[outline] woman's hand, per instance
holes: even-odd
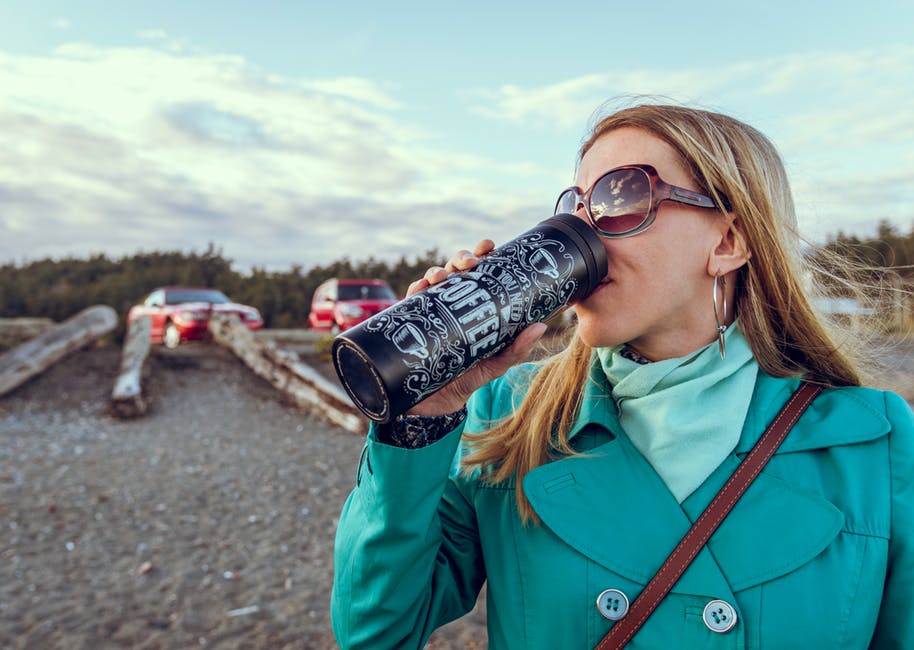
[[[508,369],[524,360],[547,328],[545,324],[537,323],[526,328],[508,348],[478,363],[468,371],[426,398],[408,411],[409,414],[428,416],[444,415],[461,409],[472,394],[480,387],[505,373]],[[410,285],[407,292],[407,297],[445,280],[453,272],[469,270],[477,266],[479,259],[493,250],[494,244],[490,239],[480,241],[472,252],[467,250],[458,251],[443,267],[438,266],[429,268],[423,277]]]

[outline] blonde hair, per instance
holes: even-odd
[[[721,195],[727,197],[752,257],[739,271],[734,309],[747,340],[761,368],[776,377],[803,376],[806,380],[827,386],[860,385],[861,378],[848,350],[840,348],[828,331],[828,325],[814,309],[804,288],[803,262],[790,187],[781,157],[770,141],[757,130],[733,118],[717,113],[682,106],[641,104],[614,112],[597,122],[579,151],[579,161],[602,135],[625,126],[640,129],[673,146],[700,189],[722,204]],[[522,490],[522,479],[529,471],[555,457],[574,453],[567,437],[580,408],[583,387],[587,379],[594,351],[575,334],[567,348],[542,363],[517,411],[482,434],[468,434],[465,438],[471,453],[462,460],[467,471],[481,470],[485,481],[497,484],[516,476],[516,495],[519,512],[525,522],[538,520]]]

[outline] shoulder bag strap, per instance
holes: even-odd
[[[823,387],[803,382],[756,444],[740,464],[713,500],[692,526],[645,588],[634,601],[624,618],[618,621],[594,650],[617,650],[629,642],[682,575],[777,449],[801,415],[821,391]]]

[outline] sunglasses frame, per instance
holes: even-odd
[[[714,209],[724,212],[729,212],[731,208],[728,200],[724,194],[718,193],[722,204],[716,203],[712,198],[701,193],[670,184],[662,180],[654,167],[647,164],[631,164],[610,169],[596,179],[589,189],[582,194],[579,187],[573,186],[566,188],[560,193],[555,205],[554,213],[558,215],[558,209],[563,197],[569,192],[573,192],[575,199],[575,212],[579,207],[583,207],[591,224],[600,235],[607,238],[621,238],[641,233],[653,224],[660,203],[669,200],[699,208]],[[644,219],[636,228],[619,233],[606,232],[597,225],[590,208],[590,202],[594,188],[608,176],[621,170],[637,169],[648,177],[650,190],[650,205]]]

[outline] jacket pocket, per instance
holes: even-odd
[[[857,534],[844,531],[820,555],[792,572],[758,585],[758,598],[751,598],[747,589],[746,600],[757,602],[757,606],[746,611],[747,626],[753,641],[748,647],[777,648],[866,648],[872,638],[881,602],[887,564],[888,539]]]

